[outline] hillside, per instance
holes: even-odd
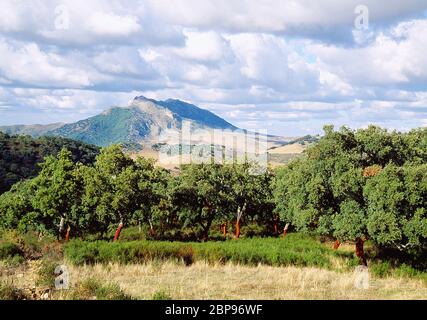
[[[42,135],[57,136],[72,139],[99,146],[106,146],[117,143],[123,144],[131,149],[138,150],[145,143],[157,140],[159,135],[167,131],[175,132],[181,129],[183,121],[189,121],[194,128],[209,129],[237,129],[236,127],[211,112],[202,109],[194,105],[178,100],[169,99],[164,101],[159,101],[141,96],[135,98],[127,107],[113,107],[98,115],[74,123],[68,124],[33,125],[29,126],[21,125],[0,127],[3,132],[15,134],[28,134],[35,137]]]
[[[315,136],[307,135],[307,136],[296,138],[284,144],[280,145],[276,145],[272,147],[268,150],[268,161],[273,167],[277,167],[290,162],[293,158],[300,156],[309,146],[314,144],[318,142],[320,138],[319,136]]]
[[[97,147],[71,140],[58,137],[43,137],[35,139],[28,136],[12,136],[0,132],[0,194],[10,189],[12,185],[21,180],[33,177],[37,175],[39,171],[37,164],[41,162],[46,155],[55,155],[64,147],[70,150],[73,157],[73,161],[85,164],[90,164],[94,162],[95,158],[99,151]]]
[[[33,137],[38,137],[46,135],[48,132],[56,129],[63,126],[65,124],[63,123],[52,123],[54,124],[42,125],[38,124],[30,125],[20,125],[4,126],[0,126],[0,131],[10,135],[29,135]]]

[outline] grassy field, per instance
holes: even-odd
[[[168,260],[183,261],[187,266],[196,261],[205,261],[211,263],[221,263],[232,262],[247,265],[253,265],[262,264],[276,266],[292,265],[297,266],[315,266],[327,268],[331,266],[330,257],[339,254],[309,237],[298,234],[290,234],[286,240],[278,238],[259,238],[198,243],[199,242],[178,242],[150,241],[144,240],[112,243],[104,241],[89,242],[85,241],[72,241],[64,247],[64,257],[76,265],[115,262],[124,264],[135,263],[142,263],[153,260]]]
[[[341,272],[312,267],[275,267],[262,265],[254,266],[237,265],[232,263],[222,264],[211,264],[203,262],[197,262],[190,266],[180,265],[170,261],[165,263],[151,262],[144,264],[137,264],[121,265],[116,263],[88,265],[79,266],[70,264],[69,271],[72,290],[57,292],[48,291],[47,299],[91,299],[97,297],[96,293],[90,294],[90,289],[86,288],[93,282],[99,282],[98,286],[105,286],[115,300],[124,297],[138,299],[152,299],[158,297],[174,299],[355,299],[427,299],[427,286],[425,281],[402,277],[371,278],[369,289],[356,289],[354,285],[354,273],[349,271]],[[17,270],[17,274],[1,277],[4,282],[11,281],[13,276],[15,287],[26,288],[32,288],[38,276],[39,265],[33,263],[25,269]],[[109,299],[104,293],[99,299]]]
[[[427,299],[427,273],[405,265],[394,266],[388,261],[382,261],[374,258],[372,249],[368,244],[370,278],[369,289],[355,289],[355,271],[358,261],[353,255],[354,245],[344,244],[336,251],[332,250],[332,242],[320,242],[318,238],[299,234],[290,234],[285,238],[258,238],[199,243],[167,242],[141,240],[137,241],[120,241],[115,243],[104,241],[83,241],[75,240],[63,245],[46,240],[40,244],[14,236],[2,240],[0,248],[0,299],[190,299]],[[62,264],[68,266],[71,290],[59,291],[53,289],[55,267]]]

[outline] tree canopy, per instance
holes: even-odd
[[[331,126],[326,126],[324,137],[315,145],[309,148],[305,156],[280,169],[275,180],[274,193],[276,209],[283,220],[290,223],[298,230],[311,231],[335,237],[340,240],[371,239],[380,246],[394,247],[401,249],[421,250],[427,245],[427,201],[427,129],[418,129],[405,133],[392,132],[373,126],[355,131],[344,127],[337,131]]]
[[[59,137],[42,137],[35,139],[29,136],[11,136],[0,132],[0,194],[10,189],[12,185],[19,181],[34,177],[40,172],[39,163],[43,162],[45,157],[51,155],[56,156],[64,146],[71,152],[71,158],[73,162],[80,162],[87,165],[94,163],[96,155],[99,153],[99,148],[94,146],[72,140]]]

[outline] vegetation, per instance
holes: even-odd
[[[172,300],[171,296],[168,294],[162,291],[158,291],[154,293],[152,297],[152,300]]]
[[[105,283],[105,282],[95,278],[89,278],[80,282],[67,294],[67,298],[73,300],[132,300],[132,297],[127,294],[115,283]]]
[[[0,282],[0,300],[25,300],[28,298],[27,297],[23,291],[9,283],[4,282]]]
[[[40,170],[37,164],[43,161],[46,156],[51,155],[56,156],[62,148],[66,147],[71,153],[71,158],[73,162],[80,162],[84,164],[92,164],[100,150],[96,147],[71,140],[58,137],[43,137],[34,139],[29,136],[11,136],[0,132],[0,194],[9,190],[11,186],[19,181],[36,176]]]
[[[152,161],[141,158],[134,160],[122,152],[121,147],[115,145],[102,149],[93,165],[74,162],[72,151],[63,148],[56,156],[47,156],[41,166],[37,177],[15,184],[11,190],[0,196],[0,229],[18,229],[22,234],[31,230],[43,235],[53,235],[63,239],[68,237],[95,240],[112,239],[111,234],[120,226],[115,234],[117,239],[122,226],[135,228],[131,239],[188,241],[188,246],[163,242],[130,242],[126,243],[88,242],[71,242],[66,248],[66,253],[75,263],[113,261],[124,263],[142,261],[153,258],[183,259],[190,263],[195,259],[234,261],[243,263],[327,265],[322,256],[328,252],[286,247],[289,243],[264,239],[248,240],[238,246],[233,242],[197,244],[201,241],[257,236],[278,236],[288,223],[291,229],[356,243],[356,253],[362,264],[367,264],[363,244],[368,239],[378,250],[378,257],[391,259],[396,257],[412,266],[425,270],[427,234],[427,129],[419,129],[406,133],[390,132],[374,126],[355,131],[344,127],[337,131],[325,126],[325,135],[302,156],[276,172],[270,170],[260,171],[252,164],[192,164],[182,166],[178,175],[154,166]]]
[[[276,266],[294,265],[299,266],[307,266],[330,267],[330,258],[335,254],[333,250],[326,247],[311,237],[295,234],[290,234],[286,241],[273,238],[255,238],[238,241],[206,242],[202,243],[196,242],[187,243],[179,242],[147,241],[138,241],[110,243],[105,241],[92,242],[76,240],[69,243],[65,246],[64,253],[66,259],[77,265],[103,263],[101,264],[116,263],[126,264],[143,263],[155,260],[165,261],[170,260],[189,265],[197,261],[206,261],[213,264],[231,262],[239,264],[254,265],[262,264]]]
[[[318,233],[335,237],[342,241],[356,241],[357,253],[362,263],[366,264],[363,249],[363,242],[368,238],[381,248],[396,248],[400,251],[418,256],[425,252],[427,243],[427,129],[417,129],[405,134],[394,132],[390,133],[385,130],[373,126],[355,132],[344,127],[336,133],[331,126],[325,128],[325,136],[314,146],[308,149],[306,157],[295,160],[290,165],[280,169],[277,175],[274,190],[276,209],[284,222],[290,223],[299,231],[314,231]]]

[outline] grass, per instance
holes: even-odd
[[[370,287],[367,291],[354,288],[354,267],[360,263],[354,255],[354,244],[344,244],[336,251],[331,250],[332,244],[327,240],[320,241],[317,237],[291,233],[285,238],[251,238],[203,243],[136,240],[115,242],[74,240],[63,246],[64,257],[58,253],[63,251],[50,243],[50,249],[41,248],[45,253],[42,259],[28,260],[22,266],[0,270],[1,294],[6,299],[25,299],[24,290],[37,286],[36,299],[49,289],[49,299],[107,300],[138,299],[160,300],[177,299],[427,299],[427,273],[415,269],[408,264],[400,264],[375,257],[371,245],[365,246],[369,255]],[[70,290],[58,291],[52,288],[54,278],[53,269],[58,264],[66,264],[70,275]],[[16,247],[7,245],[3,251],[8,258],[15,252]],[[9,235],[5,240],[19,242],[18,248],[22,249],[22,242],[13,240]]]
[[[94,277],[119,283],[122,289],[136,299],[165,299],[172,297],[179,300],[208,299],[265,299],[269,300],[280,299],[427,299],[427,286],[425,282],[414,279],[394,277],[381,278],[371,277],[369,290],[356,289],[354,285],[355,275],[353,271],[339,272],[316,267],[297,267],[293,266],[279,267],[262,265],[254,266],[237,265],[233,263],[219,264],[213,264],[205,262],[195,262],[190,266],[178,265],[171,261],[162,263],[150,262],[143,264],[131,264],[125,265],[114,263],[107,265],[103,264],[70,266],[70,277],[76,281],[90,277]]]
[[[108,300],[131,299],[166,300],[171,298],[180,300],[189,299],[341,299],[427,299],[427,284],[421,280],[391,275],[384,278],[371,276],[369,289],[363,290],[354,288],[355,275],[353,271],[337,271],[316,267],[297,267],[293,266],[279,267],[262,265],[250,266],[232,263],[218,263],[214,264],[198,260],[189,266],[179,265],[172,261],[153,261],[142,264],[121,264],[117,263],[82,265],[68,265],[71,286],[70,290],[52,291],[48,299],[71,300]],[[40,263],[34,261],[29,264],[34,266],[24,271],[22,277],[10,276],[13,282],[0,278],[3,283],[14,283],[5,290],[7,299],[21,299],[26,296],[19,288],[30,288],[34,286],[33,278],[36,278]]]
[[[110,282],[106,282],[92,276],[78,282],[76,286],[66,293],[64,298],[70,300],[130,300],[133,298],[123,291],[118,284]]]
[[[31,231],[25,233],[21,233],[15,230],[0,230],[0,260],[17,256],[32,260],[48,256],[58,258],[62,255],[60,246],[51,235],[46,235],[39,239],[37,232]]]
[[[0,300],[22,300],[27,299],[27,297],[24,292],[20,289],[9,283],[0,281]]]
[[[0,243],[0,260],[10,259],[16,256],[18,256],[22,257],[23,255],[23,253],[19,246],[14,243],[8,242],[4,242]]]
[[[182,262],[186,265],[190,265],[196,261],[206,261],[210,263],[225,263],[230,262],[248,265],[255,265],[262,264],[274,266],[285,266],[289,265],[300,266],[314,266],[327,268],[331,266],[330,257],[334,255],[333,251],[310,237],[297,234],[290,234],[286,239],[272,238],[258,238],[234,240],[217,242],[191,243],[152,241],[141,241],[119,242],[114,243],[102,241],[89,242],[79,241],[72,241],[64,247],[64,257],[71,262],[78,265],[115,262],[122,264],[143,263],[155,260],[165,261],[169,260]]]
[[[163,291],[158,291],[154,293],[152,297],[152,300],[172,300],[172,297],[167,293]]]
[[[49,259],[43,259],[40,266],[37,271],[37,276],[35,284],[38,286],[53,288],[54,287],[55,277],[56,277],[55,273],[55,269],[60,263],[53,261]]]

